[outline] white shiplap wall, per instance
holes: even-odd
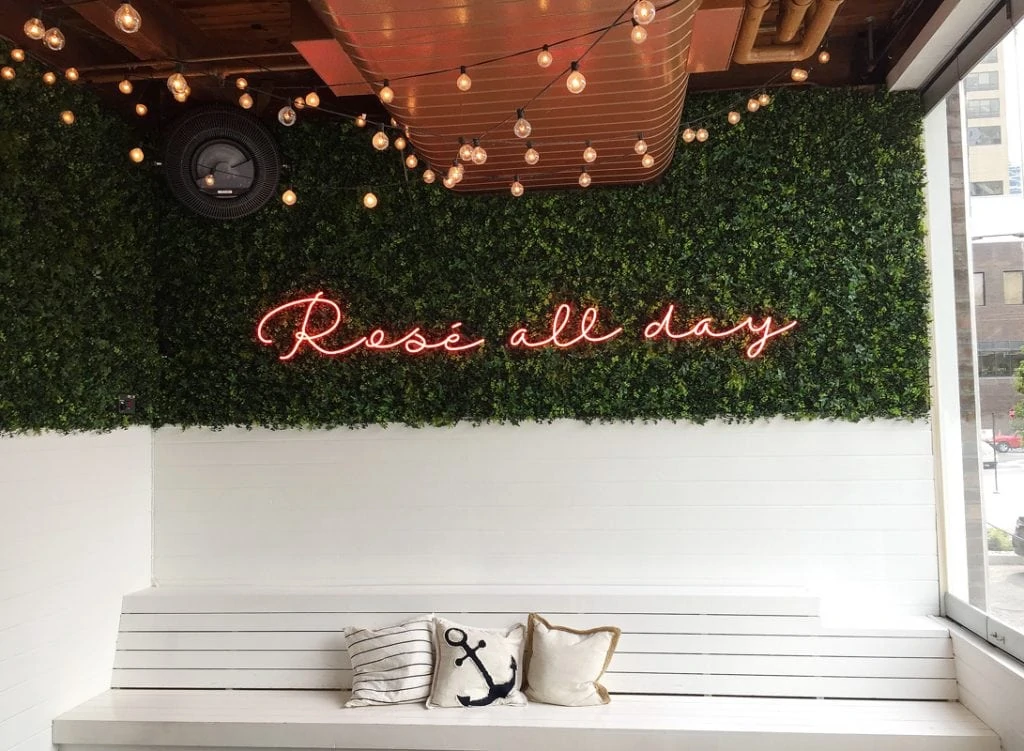
[[[995,649],[976,636],[957,626],[951,629],[959,697],[960,702],[996,732],[1000,736],[1003,751],[1024,751],[1024,665],[1009,655]]]
[[[160,429],[155,435],[154,576],[158,584],[305,586],[363,584],[760,584],[809,586],[835,608],[870,602],[901,612],[934,613],[938,610],[935,516],[930,426],[925,422],[801,423],[779,420],[746,425],[636,424],[590,425],[567,421],[548,425],[533,424],[319,431]]]
[[[149,585],[151,574],[151,509],[152,435],[148,427],[100,435],[50,435],[0,438],[0,751],[50,751],[50,723],[55,716],[109,687],[122,594]]]

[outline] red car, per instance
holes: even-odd
[[[1024,443],[1024,439],[1018,434],[997,434],[989,442],[999,453],[1004,453],[1012,449],[1020,449]]]

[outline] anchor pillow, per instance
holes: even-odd
[[[435,618],[435,665],[433,683],[426,707],[476,707],[494,705],[526,705],[526,700],[521,690],[525,628],[521,623],[507,630],[491,630],[462,625],[442,618]]]

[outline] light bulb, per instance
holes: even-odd
[[[458,153],[458,158],[465,162],[471,161],[473,148],[471,144],[462,141]]]
[[[727,118],[728,122],[732,125],[737,125],[741,120],[741,114],[737,111],[730,111]]]
[[[19,48],[13,48],[10,52],[10,59],[15,62],[22,63],[25,59],[25,53],[23,49]]]
[[[696,136],[695,131],[691,128],[688,127],[683,131],[682,136],[683,140],[687,143],[691,143],[695,140]]]
[[[137,103],[135,106],[135,112],[137,116],[143,117],[148,114],[148,106],[142,103]]]
[[[631,32],[631,39],[636,44],[641,44],[647,39],[648,33],[645,27],[640,25],[635,19],[632,22],[633,26]]]
[[[45,32],[45,28],[41,19],[34,17],[27,20],[23,26],[23,30],[26,36],[31,39],[37,41],[43,39]]]
[[[178,92],[174,92],[172,95],[174,99],[180,103],[186,102],[191,93],[190,87],[186,87],[184,91]]]
[[[366,126],[367,122],[366,117],[366,113],[357,116],[354,121],[356,126],[362,128]]]
[[[444,186],[449,189],[453,189],[455,182],[450,178],[446,176],[441,180]]]
[[[463,168],[455,162],[450,166],[447,172],[446,178],[456,184],[463,177],[464,173]]]
[[[524,159],[528,165],[534,166],[539,162],[540,158],[539,152],[528,143],[528,147],[524,155]]]
[[[411,152],[405,159],[405,164],[408,169],[415,169],[418,164],[418,159],[416,155]]]
[[[643,155],[647,152],[648,146],[641,133],[634,145],[634,150],[637,155]]]
[[[809,74],[807,70],[799,67],[794,67],[790,73],[791,79],[796,82],[803,82],[807,80]]]
[[[132,162],[136,163],[140,163],[144,160],[145,156],[143,150],[138,147],[132,148],[129,153],[129,156]]]
[[[465,92],[469,91],[472,85],[472,81],[469,75],[467,74],[465,66],[460,67],[460,74],[456,81],[456,85],[459,90]]]
[[[187,80],[181,72],[175,72],[168,77],[167,82],[167,87],[172,94],[183,92],[188,86]]]
[[[372,138],[372,144],[374,148],[380,151],[386,150],[389,144],[389,139],[382,126],[374,135]]]
[[[248,86],[248,82],[246,78],[242,77],[237,77],[235,83],[237,90],[245,90]]]
[[[47,48],[54,51],[58,51],[64,48],[65,44],[65,37],[58,27],[54,27],[47,30],[44,37],[44,43]]]
[[[371,209],[375,208],[378,204],[378,200],[376,196],[373,192],[368,192],[363,196],[362,201],[365,208]]]
[[[294,98],[292,104],[293,108],[297,111],[305,108],[305,101],[303,97],[299,96]]]
[[[584,150],[582,155],[583,159],[587,163],[592,163],[596,160],[597,156],[597,150],[588,144]]]
[[[56,75],[53,71],[48,71],[43,74],[42,79],[45,85],[51,86],[55,84],[57,79]]]
[[[66,110],[60,113],[60,117],[61,121],[66,125],[72,125],[75,121],[75,115],[71,110]]]
[[[397,121],[393,116],[392,118],[391,116],[390,121],[391,126],[395,127],[399,126]]]
[[[436,173],[432,169],[428,168],[424,170],[422,176],[423,182],[427,184],[431,184],[435,182],[436,178]]]
[[[760,94],[757,98],[759,103],[762,107],[771,104],[771,96],[766,92]]]
[[[649,0],[640,0],[634,5],[633,12],[633,18],[639,25],[646,25],[652,22],[656,14],[656,8],[653,2]]]
[[[485,149],[476,142],[474,143],[476,144],[472,150],[471,161],[477,165],[483,165],[487,160],[487,153]]]
[[[130,80],[124,79],[118,83],[118,87],[119,91],[123,94],[128,95],[132,93],[133,89],[133,85]]]
[[[216,179],[213,173],[209,173],[203,177],[203,182],[206,187],[210,188],[214,187],[216,183]]]
[[[397,150],[402,151],[406,148],[407,144],[406,139],[402,136],[398,136],[394,141],[394,146]]]
[[[830,52],[827,50],[821,50],[818,55],[817,59],[820,64],[826,64],[830,62],[831,58]]]
[[[297,112],[290,106],[286,105],[281,107],[277,115],[278,122],[287,127],[294,125],[297,120]]]
[[[517,176],[510,186],[510,190],[512,195],[516,197],[522,196],[524,192],[524,186],[519,180]]]
[[[517,119],[514,125],[513,131],[516,136],[520,138],[528,138],[532,132],[532,126],[526,118],[524,109],[517,109]]]
[[[708,140],[709,136],[709,132],[704,127],[697,129],[696,136],[696,140],[700,142],[704,142]]]
[[[539,53],[538,52],[537,61],[538,65],[542,68],[547,68],[553,63],[553,56],[547,45],[544,45]]]
[[[129,3],[124,3],[115,12],[114,19],[116,27],[121,31],[128,34],[133,34],[140,30],[142,23],[142,19],[140,13]]]
[[[289,189],[284,191],[281,198],[282,201],[285,205],[290,206],[294,205],[297,201],[297,195],[293,190]]]
[[[655,160],[652,154],[647,153],[642,156],[641,164],[645,168],[650,168],[655,164]]]
[[[579,185],[584,188],[589,187],[592,181],[590,174],[584,169],[583,169],[578,179]]]
[[[391,103],[394,99],[395,94],[392,88],[389,86],[387,81],[385,81],[383,86],[378,93],[380,100],[385,104]]]
[[[7,66],[3,66],[0,70],[0,76],[5,80],[10,81],[15,79],[16,75],[14,68]]]
[[[65,72],[65,76],[66,80],[73,83],[78,81],[80,76],[78,70],[73,67],[69,67]]]
[[[585,76],[579,71],[577,62],[571,63],[571,71],[566,80],[566,86],[569,92],[575,94],[579,94],[585,89],[587,82]]]
[[[312,108],[317,108],[320,104],[320,99],[319,95],[315,92],[309,92],[305,97],[305,104]]]
[[[240,96],[238,101],[240,106],[244,109],[251,109],[254,103],[251,95],[247,91]]]
[[[756,112],[761,108],[761,104],[758,98],[751,97],[746,104],[746,109],[752,113]]]

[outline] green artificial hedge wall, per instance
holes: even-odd
[[[671,168],[656,185],[551,192],[463,196],[404,177],[397,153],[373,151],[367,131],[326,119],[276,130],[299,202],[290,208],[276,202],[247,219],[221,223],[196,218],[172,200],[154,167],[137,167],[124,158],[132,134],[88,103],[75,129],[58,128],[55,114],[75,92],[0,86],[0,145],[6,166],[0,179],[0,430],[104,428],[123,423],[111,406],[118,393],[137,393],[142,411],[134,418],[151,424],[305,426],[363,425],[372,423],[445,424],[459,421],[707,419],[920,417],[928,408],[927,276],[923,250],[921,111],[915,96],[844,90],[782,91],[771,106],[733,128],[715,126],[707,144],[680,144]],[[307,352],[286,363],[255,338],[256,323],[265,312],[290,299],[321,291],[345,306],[344,343],[376,326],[398,333],[418,325],[440,334],[456,319],[489,344],[462,356],[359,352],[330,360]],[[731,323],[748,314],[801,322],[795,330],[770,342],[762,358],[747,360],[741,341],[647,342],[640,333],[672,301],[689,320],[706,314]],[[608,344],[526,352],[503,345],[520,324],[541,333],[562,301],[600,306],[602,326],[624,326],[624,334]],[[727,98],[691,94],[687,118],[720,111]],[[373,212],[360,206],[361,193],[372,186],[381,202]]]

